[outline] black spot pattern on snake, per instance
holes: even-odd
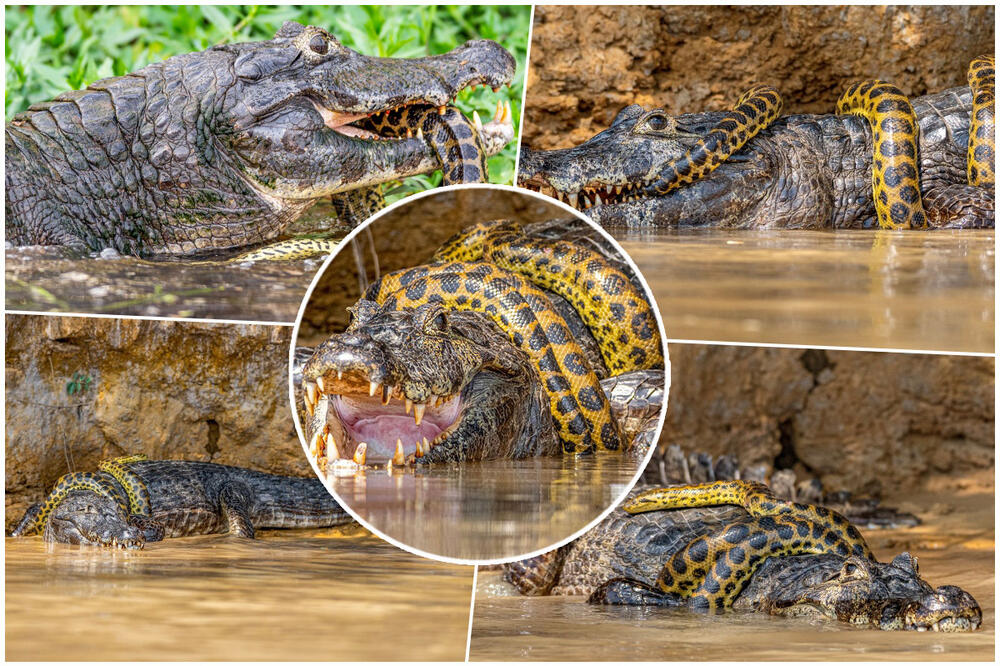
[[[873,559],[870,549],[856,529],[842,516],[823,507],[791,502],[778,498],[763,484],[744,481],[723,481],[696,485],[654,489],[638,494],[622,507],[629,513],[735,503],[749,512],[747,517],[694,540],[665,564],[656,582],[662,590],[688,599],[689,606],[723,608],[730,606],[760,564],[768,558],[804,554],[836,553],[842,555],[852,552],[859,557]],[[695,566],[709,561],[712,567]]]

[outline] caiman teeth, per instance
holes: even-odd
[[[320,439],[323,434],[321,430],[317,429],[315,433],[312,435],[309,446],[309,451],[310,455],[314,458],[318,457],[319,453],[319,445]]]
[[[380,384],[374,381],[370,381],[369,394],[370,397],[373,397],[378,389],[380,388]]]
[[[401,466],[405,464],[405,456],[403,446],[401,439],[397,438],[395,452],[391,461],[395,466]]]
[[[424,456],[424,451],[423,446],[420,440],[415,441],[415,449],[414,458],[420,458]],[[426,441],[426,438],[423,439]]]
[[[409,398],[405,398],[405,412],[406,414],[410,414],[412,409],[413,409],[413,403]],[[418,424],[419,426],[419,421]]]
[[[426,406],[425,404],[418,404],[414,406],[414,419],[417,426],[419,426],[423,418],[425,412]]]
[[[325,393],[324,383],[323,380],[322,376],[318,376],[316,380],[316,384],[318,388],[321,393]]]
[[[478,132],[482,132],[483,126],[479,115],[477,111],[473,111],[473,122]]]
[[[325,436],[327,459],[336,460],[340,459],[340,454],[334,437],[331,432]]]
[[[366,455],[367,446],[368,446],[366,442],[362,442],[357,445],[353,458],[354,462],[360,466],[365,465]]]
[[[382,394],[381,401],[383,405],[388,405],[392,395],[393,391],[393,387],[386,385],[382,385]]]

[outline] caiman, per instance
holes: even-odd
[[[302,369],[304,427],[308,451],[322,470],[336,463],[424,463],[616,450],[643,454],[654,437],[664,390],[664,356],[657,322],[644,288],[628,264],[596,230],[576,218],[523,226],[504,220],[472,225],[445,243],[426,264],[384,275],[351,310],[353,318],[347,329],[319,345]]]
[[[635,104],[622,109],[609,128],[576,147],[550,151],[521,150],[518,184],[568,202],[605,226],[643,227],[706,226],[761,229],[823,228],[961,228],[994,226],[994,58],[984,56],[971,63],[968,85],[909,100],[894,86],[878,80],[851,85],[838,102],[837,115],[798,114],[780,118],[781,99],[776,89],[759,85],[748,91],[731,111],[670,116],[661,109],[646,110]]]
[[[226,465],[190,461],[146,460],[144,456],[136,455],[101,462],[98,472],[74,472],[61,477],[43,503],[33,505],[12,531],[12,537],[40,533],[45,541],[134,549],[142,548],[145,543],[171,537],[224,533],[252,539],[257,529],[330,527],[348,523],[352,520],[317,479],[280,476]]]
[[[778,496],[761,482],[718,479],[710,482],[662,488],[639,485],[632,491],[624,503],[594,528],[571,543],[545,554],[504,566],[504,578],[525,595],[586,595],[592,604],[675,607],[704,612],[744,611],[775,615],[823,618],[885,630],[971,631],[980,628],[983,613],[973,596],[955,586],[932,587],[920,577],[916,557],[904,552],[888,563],[878,563],[857,527],[845,515],[824,506],[788,500]]]
[[[498,153],[514,136],[509,106],[499,105],[496,117],[484,125],[477,116],[469,121],[450,103],[460,91],[482,85],[497,89],[511,82],[515,67],[514,57],[492,40],[470,41],[446,54],[412,59],[377,58],[355,53],[322,28],[286,22],[272,40],[216,46],[205,51],[175,56],[124,76],[104,79],[17,114],[5,129],[6,240],[15,245],[68,245],[140,255],[165,254],[182,255],[251,245],[272,240],[317,199],[333,196],[336,208],[358,222],[380,205],[379,184],[409,176],[442,170],[444,184],[486,181],[486,156]]]

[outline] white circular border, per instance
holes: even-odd
[[[483,189],[500,190],[534,198],[563,209],[573,216],[584,221],[604,237],[626,261],[643,287],[654,311],[664,356],[664,401],[657,424],[655,437],[645,457],[625,489],[605,510],[576,532],[548,546],[522,554],[492,559],[478,560],[461,559],[424,551],[402,542],[384,533],[365,520],[330,487],[324,482],[324,487],[334,498],[358,523],[383,540],[403,550],[422,557],[446,563],[473,566],[501,564],[519,561],[551,551],[576,539],[596,526],[622,502],[638,481],[652,458],[664,424],[668,405],[671,375],[667,339],[658,305],[644,277],[632,259],[614,238],[599,225],[579,211],[562,202],[533,191],[508,185],[477,183],[434,188],[405,197],[381,210],[360,224],[342,239],[335,252],[331,253],[317,271],[305,294],[294,323],[289,352],[288,381],[290,406],[297,434],[304,453],[318,479],[323,478],[314,460],[309,456],[304,434],[298,415],[293,373],[295,348],[302,319],[314,289],[334,258],[363,230],[375,223],[383,216],[408,203],[444,192],[471,189]]]

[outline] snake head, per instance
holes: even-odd
[[[86,491],[72,491],[53,510],[48,519],[43,535],[44,541],[125,549],[141,549],[145,542],[143,534],[139,529],[129,523],[128,519],[117,502],[94,492]]]

